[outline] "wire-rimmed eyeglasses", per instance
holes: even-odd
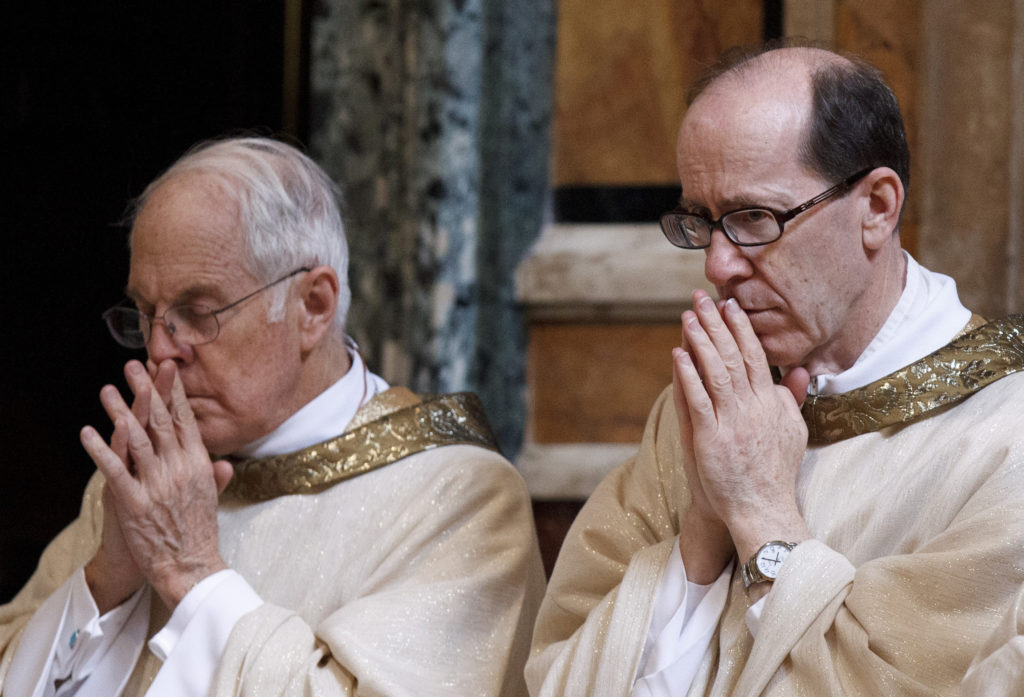
[[[846,191],[876,167],[867,167],[857,172],[818,195],[791,209],[781,212],[765,207],[747,207],[727,212],[715,220],[678,208],[661,216],[660,220],[662,231],[670,243],[683,249],[703,249],[710,246],[714,228],[720,228],[729,240],[739,246],[757,246],[772,243],[782,236],[785,223],[816,205]]]
[[[159,320],[164,324],[167,332],[180,344],[195,346],[213,342],[219,336],[220,326],[218,315],[237,306],[264,291],[300,273],[311,271],[312,267],[301,267],[220,308],[212,309],[200,304],[183,304],[169,308],[159,316],[144,313],[126,304],[120,304],[106,310],[102,316],[113,338],[122,346],[133,349],[144,348],[149,342],[154,324]]]

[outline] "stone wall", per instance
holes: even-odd
[[[471,389],[480,393],[506,454],[514,455],[522,440],[525,337],[521,315],[513,297],[512,273],[540,231],[547,197],[554,7],[539,0],[442,0],[359,3],[348,0],[322,0],[316,4],[311,30],[311,151],[342,187],[349,230],[353,305],[348,327],[373,368],[393,383],[427,392]]]

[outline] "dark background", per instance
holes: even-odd
[[[115,345],[99,317],[103,310],[120,299],[127,272],[126,230],[118,224],[128,201],[194,142],[251,128],[268,135],[282,132],[284,2],[123,2],[92,0],[88,2],[12,3],[0,24],[3,78],[0,114],[3,141],[2,256],[3,359],[0,403],[0,604],[14,595],[33,570],[43,546],[77,514],[82,489],[95,468],[78,443],[78,430],[86,423],[110,430],[98,400],[98,390],[108,381],[122,386],[121,365],[134,354]]]

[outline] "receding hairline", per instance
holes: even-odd
[[[845,56],[821,47],[798,45],[754,51],[739,49],[731,56],[728,52],[720,63],[710,69],[708,73],[694,83],[687,95],[687,103],[691,105],[705,95],[725,90],[748,88],[753,83],[763,88],[765,81],[791,85],[793,78],[799,76],[810,86],[818,72],[829,67],[856,69],[854,61]]]
[[[130,213],[130,225],[128,231],[128,243],[130,249],[136,226],[144,211],[150,208],[154,200],[162,202],[158,194],[166,195],[170,194],[181,195],[180,191],[198,192],[214,201],[220,210],[231,215],[233,228],[237,228],[239,234],[245,238],[241,217],[240,189],[243,184],[229,172],[205,168],[194,168],[168,173],[153,181],[154,186],[148,187],[144,194],[133,202],[135,207]]]

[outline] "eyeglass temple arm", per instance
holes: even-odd
[[[841,182],[793,209],[780,216],[782,222],[786,222],[803,212],[849,187],[857,181],[865,176],[876,167],[871,166],[860,170]]]

